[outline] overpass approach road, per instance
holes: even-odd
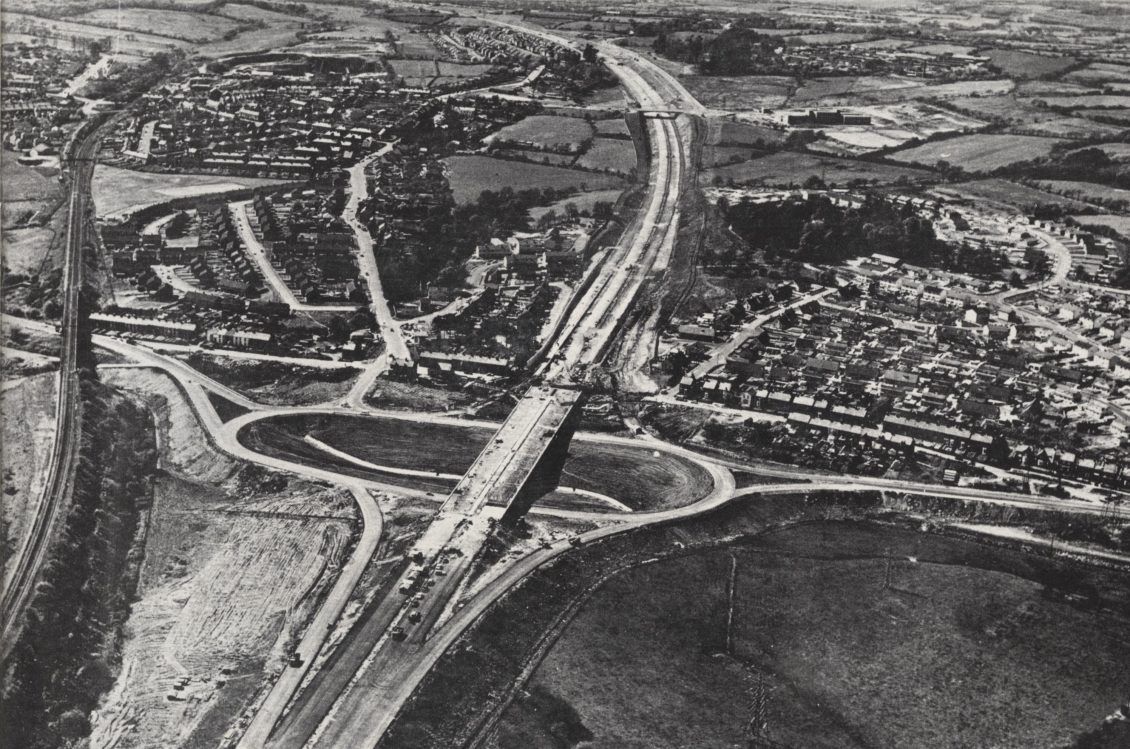
[[[597,277],[563,324],[539,373],[548,385],[531,388],[455,488],[412,550],[413,563],[396,583],[404,599],[391,598],[381,603],[379,616],[389,624],[368,658],[322,720],[315,714],[298,715],[281,723],[269,746],[374,746],[406,697],[403,688],[406,678],[419,664],[434,623],[448,612],[473,563],[492,534],[492,521],[483,511],[489,503],[504,506],[503,521],[519,518],[536,497],[554,487],[552,463],[571,435],[571,421],[580,397],[573,382],[586,380],[588,369],[602,361],[666,243],[671,241],[685,159],[683,145],[672,118],[646,118],[652,158],[643,216],[635,221],[620,244],[605,256]],[[644,109],[670,109],[669,103],[632,64],[608,59],[609,65]],[[324,695],[307,703],[325,705]]]

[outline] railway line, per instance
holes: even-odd
[[[72,143],[72,153],[66,158],[71,167],[65,252],[63,262],[60,368],[56,400],[56,435],[42,497],[25,542],[19,550],[14,572],[0,599],[0,661],[6,659],[20,632],[24,612],[31,599],[39,571],[46,558],[55,529],[66,505],[78,455],[81,427],[79,412],[80,385],[78,367],[78,342],[82,280],[82,249],[89,241],[90,186],[94,168],[94,156],[101,134],[100,128],[93,128],[88,134]]]

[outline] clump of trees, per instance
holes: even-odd
[[[931,220],[921,217],[912,207],[895,205],[875,196],[869,196],[859,208],[836,206],[827,196],[817,195],[804,200],[759,204],[747,199],[733,205],[719,204],[732,230],[746,241],[751,248],[763,250],[767,261],[783,256],[795,261],[823,264],[836,264],[858,256],[880,253],[900,258],[909,263],[984,276],[994,276],[1009,265],[1007,257],[998,251],[968,244],[953,245],[936,238]]]
[[[380,252],[377,256],[384,291],[391,301],[405,301],[417,298],[423,293],[425,284],[441,280],[448,286],[455,286],[462,282],[460,267],[472,254],[476,246],[490,241],[493,237],[504,238],[513,232],[529,230],[529,209],[534,206],[550,204],[568,195],[571,191],[552,187],[515,190],[509,186],[496,191],[484,189],[476,202],[460,205],[446,204],[420,223],[419,244],[399,252]]]
[[[142,511],[151,500],[151,477],[156,469],[157,454],[149,416],[143,408],[89,379],[82,382],[82,437],[72,496],[60,536],[53,546],[27,613],[24,633],[13,650],[0,713],[0,733],[6,746],[39,749],[76,746],[90,731],[88,715],[112,684],[118,666],[121,629],[128,616],[139,570],[130,554]]]
[[[784,44],[780,38],[759,34],[751,29],[735,25],[712,37],[695,34],[672,36],[662,33],[658,35],[653,43],[653,49],[658,53],[672,59],[696,65],[700,73],[706,75],[729,76],[783,73],[789,72],[776,51]]]

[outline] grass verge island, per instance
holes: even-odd
[[[335,449],[377,466],[451,474],[463,474],[494,435],[495,427],[415,422],[388,417],[326,415],[279,416],[251,423],[240,432],[239,440],[250,448],[269,455],[309,465],[335,464],[335,469],[424,490],[447,493],[455,482],[427,477],[409,477],[368,469],[332,456],[305,440],[307,435]],[[660,510],[692,503],[706,495],[714,487],[710,474],[696,463],[675,455],[627,445],[590,442],[574,439],[560,480],[563,485],[612,497],[635,510]]]

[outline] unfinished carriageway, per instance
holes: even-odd
[[[396,713],[399,689],[435,627],[450,612],[491,533],[491,513],[483,512],[488,505],[503,505],[502,524],[512,524],[521,519],[537,499],[556,488],[575,427],[581,393],[574,389],[544,386],[531,388],[481,452],[407,555],[412,561],[397,578],[391,595],[382,601],[373,616],[381,633],[361,668],[348,679],[323,682],[319,691],[280,722],[267,745],[275,749],[292,749],[365,745]]]

